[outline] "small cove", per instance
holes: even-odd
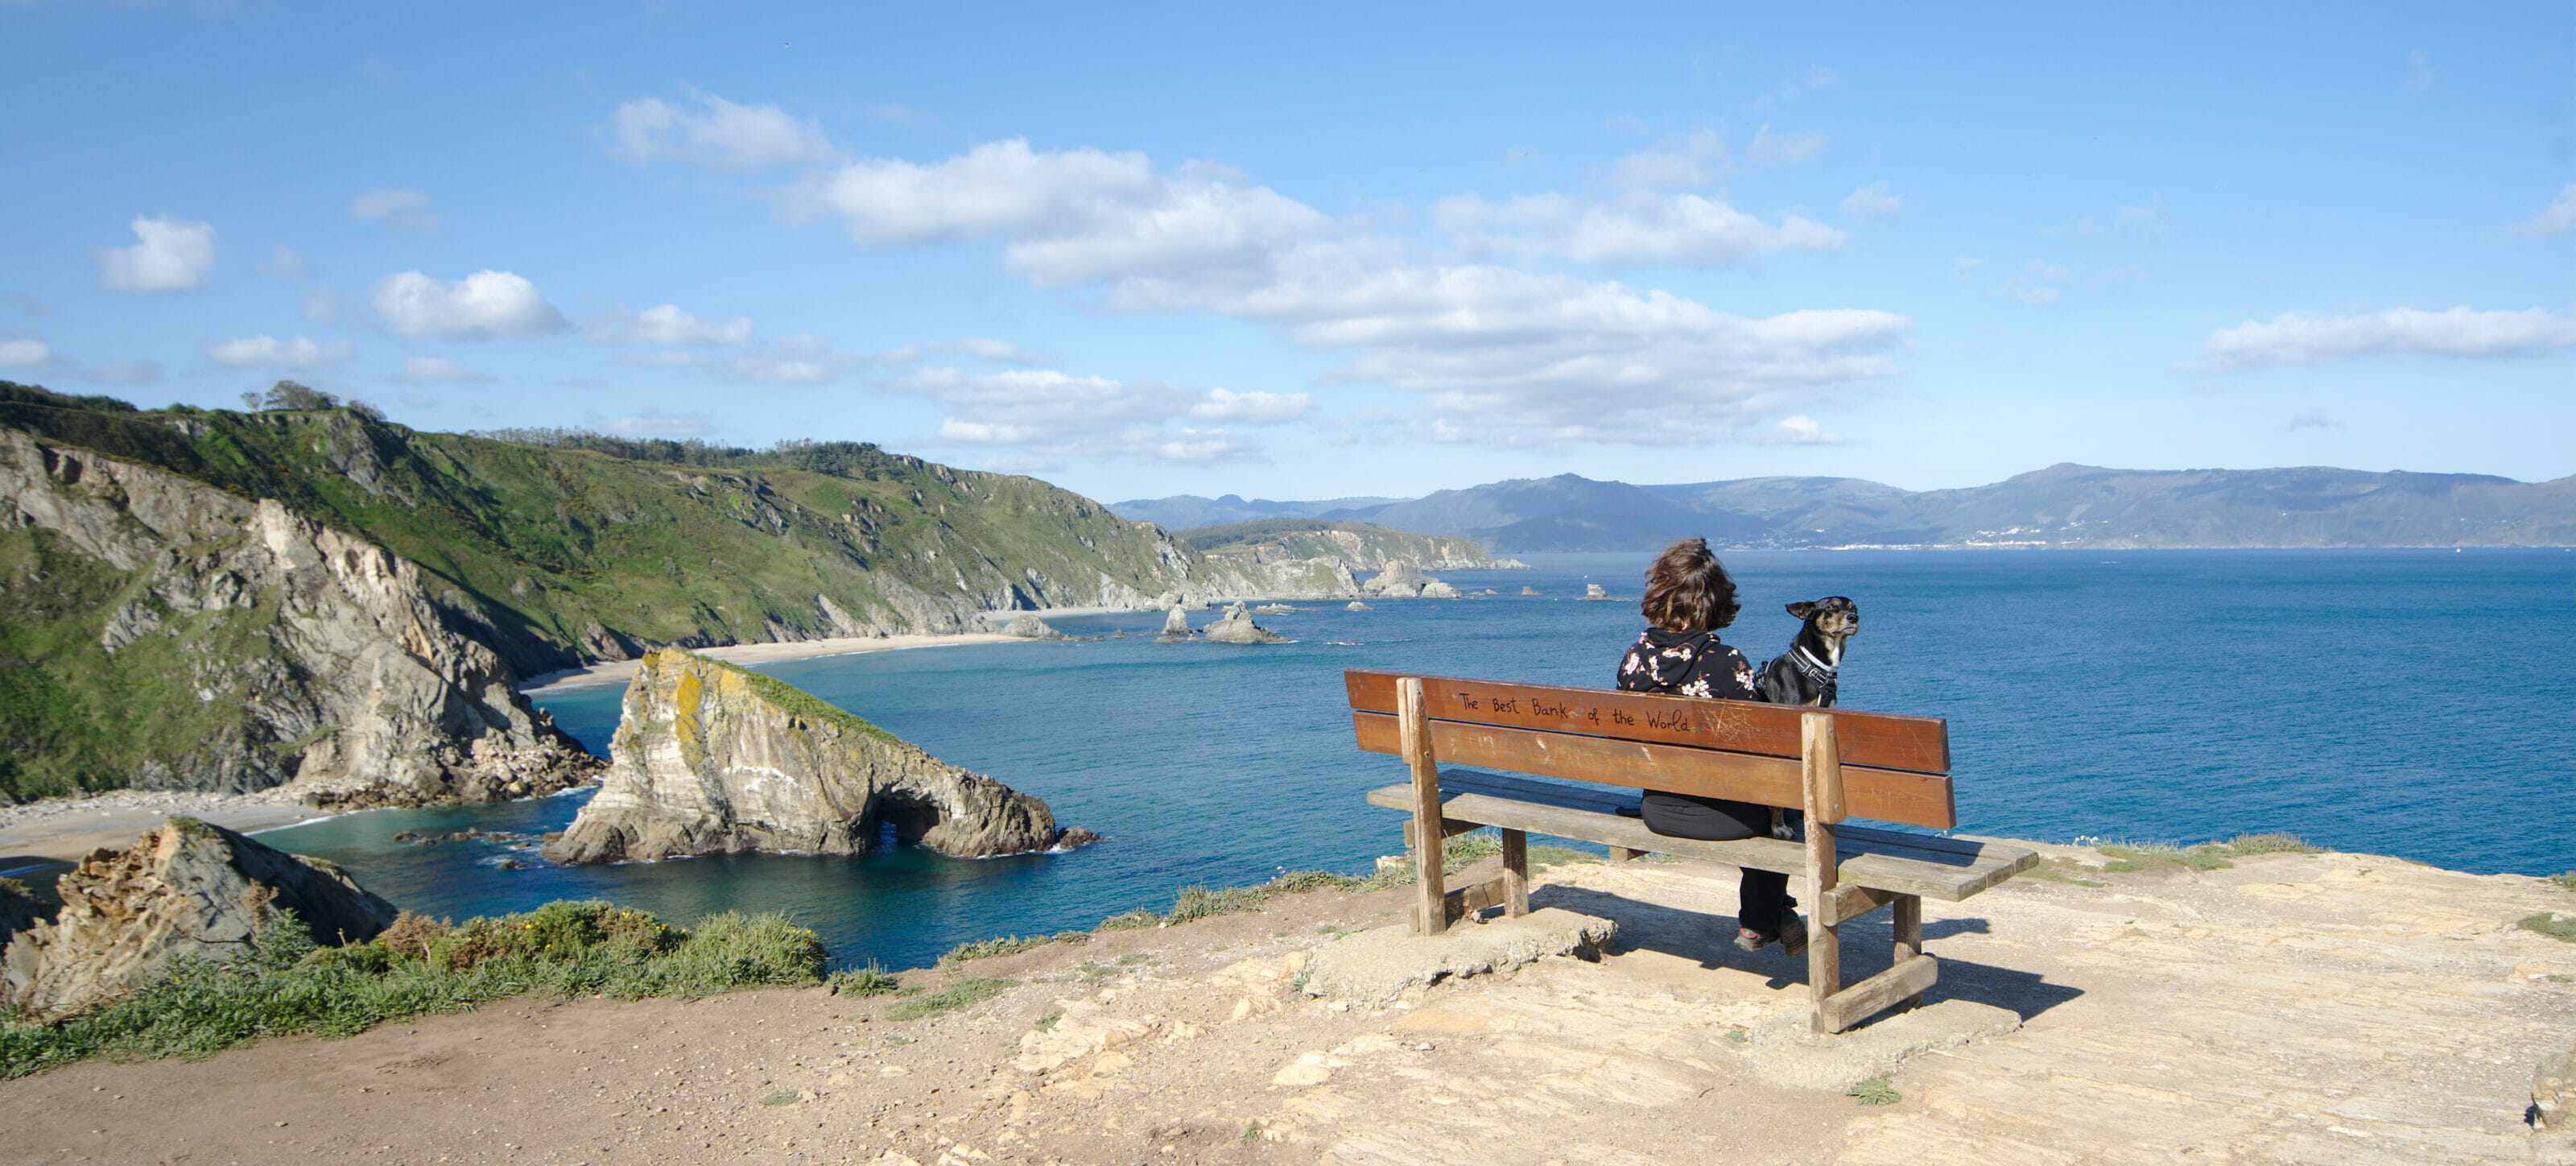
[[[1832,593],[1856,597],[1865,620],[1843,678],[1843,704],[1950,717],[1963,831],[2062,841],[2082,835],[2187,842],[2250,831],[2289,830],[2322,845],[2484,872],[2552,873],[2576,866],[2560,805],[2576,756],[2576,622],[2567,602],[2576,556],[2564,551],[1741,552],[1728,555],[1746,610],[1726,637],[1758,661],[1783,647],[1796,627],[1781,605]],[[848,962],[917,967],[965,939],[1079,928],[1126,909],[1163,909],[1178,886],[1251,884],[1289,868],[1360,872],[1397,846],[1397,816],[1361,804],[1364,790],[1402,778],[1397,762],[1352,748],[1340,671],[1368,667],[1602,687],[1638,621],[1633,603],[1645,555],[1532,556],[1536,571],[1442,573],[1460,589],[1502,592],[1478,601],[1373,601],[1368,613],[1319,602],[1260,619],[1298,642],[1264,648],[1152,643],[1158,612],[1056,619],[1068,633],[1129,639],[949,647],[787,661],[757,666],[956,762],[1048,799],[1062,822],[1096,829],[1111,840],[1073,853],[965,862],[910,848],[855,858],[763,854],[591,868],[559,868],[495,842],[394,843],[399,830],[544,832],[569,822],[586,794],[497,806],[361,813],[264,834],[263,841],[334,860],[398,905],[461,919],[571,897],[605,897],[685,921],[725,908],[792,911]],[[537,701],[594,750],[605,752],[622,688],[546,689]],[[1579,602],[1585,582],[1602,582],[1621,602]]]

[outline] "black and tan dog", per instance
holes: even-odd
[[[1813,601],[1788,604],[1786,610],[1805,622],[1788,651],[1766,663],[1758,672],[1754,685],[1766,702],[1817,707],[1834,707],[1837,698],[1839,665],[1846,641],[1858,632],[1859,620],[1856,602],[1846,597],[1833,596]],[[1785,840],[1799,840],[1803,816],[1776,808],[1772,812],[1772,835]]]
[[[1756,687],[1767,702],[1831,708],[1836,704],[1838,671],[1846,641],[1858,632],[1859,620],[1856,602],[1846,597],[1833,596],[1813,601],[1788,604],[1786,610],[1805,622],[1788,651],[1764,664],[1756,678]]]

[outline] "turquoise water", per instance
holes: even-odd
[[[2576,868],[2567,793],[2576,768],[2575,553],[2552,551],[1781,552],[1729,554],[1746,609],[1727,637],[1758,661],[1785,646],[1797,627],[1781,605],[1833,593],[1857,598],[1865,620],[1842,675],[1842,705],[1949,717],[1962,830],[2057,841],[2086,836],[2185,842],[2282,829],[2336,849],[2388,854],[2479,872],[2551,873]],[[964,939],[1062,930],[1136,907],[1163,909],[1179,885],[1252,883],[1289,868],[1359,872],[1399,846],[1398,815],[1363,805],[1364,790],[1403,779],[1399,763],[1352,747],[1341,670],[1364,667],[1608,687],[1612,665],[1639,626],[1633,602],[1645,555],[1541,555],[1536,572],[1444,573],[1458,587],[1507,593],[1477,602],[1386,601],[1358,614],[1327,603],[1261,619],[1298,642],[1268,647],[1152,643],[1158,614],[1058,619],[1065,631],[1132,639],[938,648],[786,662],[763,668],[949,759],[1048,799],[1063,823],[1096,829],[1110,841],[1072,853],[968,862],[910,849],[866,857],[742,856],[605,867],[498,870],[501,859],[535,857],[478,841],[406,847],[388,836],[405,829],[560,830],[587,794],[488,808],[365,813],[272,833],[264,840],[337,861],[396,904],[448,916],[514,910],[556,898],[602,896],[685,920],[728,907],[793,910],[845,960],[916,967]],[[546,691],[538,701],[594,750],[605,751],[622,688]],[[1579,603],[1584,582],[1602,582],[1628,603]]]

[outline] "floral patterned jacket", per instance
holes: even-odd
[[[1761,700],[1751,667],[1739,651],[1720,642],[1714,630],[1680,633],[1648,628],[1627,651],[1619,666],[1615,686],[1623,691],[1737,700]]]

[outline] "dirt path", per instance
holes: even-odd
[[[2514,926],[2576,897],[2539,879],[2468,876],[2365,855],[2275,855],[2216,872],[2095,876],[2102,888],[2024,878],[1961,905],[1926,905],[1928,949],[1944,962],[1931,1007],[1911,1018],[1999,1006],[1998,1034],[1915,1052],[1892,1076],[1899,1102],[1868,1107],[1836,1090],[1782,1084],[1838,1052],[1802,1037],[1802,966],[1736,953],[1702,911],[1730,911],[1732,880],[1688,864],[1585,865],[1555,871],[1533,901],[1617,920],[1621,938],[1601,963],[1550,957],[1510,975],[1444,983],[1380,1011],[1295,993],[1305,952],[1396,918],[1403,891],[1278,897],[1266,910],[964,964],[962,974],[1019,981],[993,999],[926,1020],[886,1020],[894,999],[847,1000],[813,990],[756,992],[693,1002],[521,1002],[390,1026],[344,1041],[282,1040],[192,1063],[88,1064],[0,1085],[0,1161],[202,1163],[954,1163],[1565,1163],[2530,1163],[2534,1152],[2520,1119],[2534,1062],[2576,1044],[2576,947]],[[1883,914],[1847,928],[1847,978],[1877,970],[1888,938]],[[1899,1016],[1841,1044],[1843,1053],[1916,1022]],[[934,969],[907,978],[936,989],[954,978]]]

